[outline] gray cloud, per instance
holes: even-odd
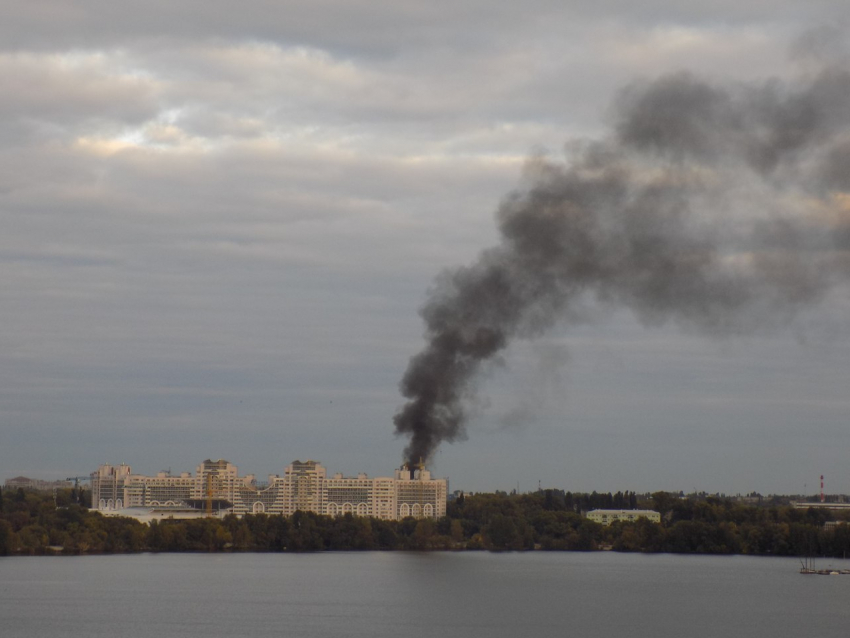
[[[499,4],[477,0],[463,3],[433,2],[426,6],[408,3],[340,2],[332,1],[290,4],[285,7],[265,2],[248,2],[236,13],[227,2],[202,2],[190,0],[177,5],[159,0],[151,2],[125,2],[120,7],[101,0],[87,0],[70,6],[61,2],[31,4],[18,1],[6,9],[8,17],[0,34],[7,47],[110,47],[130,41],[205,39],[265,40],[286,43],[310,42],[329,50],[345,50],[375,55],[395,50],[426,46],[438,42],[470,49],[499,38],[526,40],[535,32],[559,29],[566,25],[618,19],[638,27],[666,24],[705,25],[720,28],[730,25],[786,24],[796,31],[800,24],[824,22],[824,18],[840,15],[842,4],[834,0],[765,2],[720,2],[710,5],[671,3],[660,0],[637,5],[619,0],[591,3],[569,3],[538,0],[521,5]]]
[[[248,472],[278,471],[291,457],[313,455],[339,471],[383,473],[398,460],[400,443],[389,435],[399,374],[419,342],[417,307],[433,273],[499,241],[491,215],[533,148],[558,149],[566,138],[595,137],[619,116],[605,106],[616,89],[638,78],[635,96],[655,77],[685,68],[723,90],[766,76],[780,76],[779,92],[798,86],[795,77],[840,56],[842,38],[801,40],[790,64],[784,51],[802,23],[837,23],[845,8],[839,3],[680,5],[607,2],[575,5],[540,1],[531,5],[335,3],[239,6],[211,3],[6,3],[0,25],[0,221],[0,296],[0,382],[3,411],[0,465],[9,476],[43,468],[57,476],[83,473],[102,461],[193,468],[202,438],[210,456],[228,456]],[[640,415],[637,383],[616,375],[592,354],[601,342],[618,344],[624,352],[642,352],[647,333],[622,323],[586,325],[586,308],[569,318],[570,376],[545,388],[534,381],[539,366],[510,359],[525,356],[519,347],[507,352],[504,368],[481,383],[492,404],[477,413],[474,451],[447,449],[433,461],[458,487],[497,488],[501,468],[547,468],[551,482],[573,480],[550,456],[576,442],[594,454],[593,427],[652,432],[681,417],[684,406],[721,401],[726,394],[680,390],[669,415]],[[810,277],[809,265],[773,257],[810,244],[813,229],[830,227],[838,248],[848,243],[839,206],[822,201],[823,221],[801,228],[798,215],[810,193],[794,191],[780,203],[787,227],[764,226],[758,239],[773,271]],[[830,127],[830,147],[788,141],[790,150],[760,159],[777,183],[798,168],[815,195],[845,188],[846,139]],[[741,142],[734,136],[699,157],[701,170],[681,190],[696,195],[695,213],[713,203],[698,180],[729,176],[728,191],[711,195],[720,204],[758,211],[766,194],[707,158]],[[687,377],[679,352],[693,353],[693,385],[717,373],[723,359],[663,326],[659,338],[676,345],[648,363],[653,383],[664,383],[666,363]],[[812,427],[828,436],[844,395],[833,388],[811,360],[808,375],[821,381],[820,399],[824,422]],[[489,423],[532,396],[534,427],[499,434]],[[840,354],[843,305],[831,298],[832,309],[805,342],[817,349],[822,329]],[[770,419],[763,400],[758,410],[733,401],[728,418]],[[718,241],[739,236],[734,214],[718,231]],[[744,376],[746,367],[732,352],[729,374]],[[636,171],[646,177],[664,161],[657,156]],[[656,480],[620,457],[646,486]],[[607,387],[628,405],[603,400]],[[816,458],[817,449],[798,450],[798,458]],[[570,402],[555,400],[566,385]]]
[[[81,130],[96,128],[115,131],[126,125],[137,125],[155,117],[158,111],[157,96],[159,87],[155,81],[130,75],[113,66],[103,55],[82,55],[70,56],[19,54],[0,55],[0,84],[4,91],[4,99],[0,102],[1,134],[7,136],[25,126],[42,138],[68,137]]]
[[[426,326],[426,347],[411,360],[400,387],[408,401],[395,417],[396,431],[411,438],[405,453],[408,462],[431,458],[441,442],[465,439],[466,405],[474,395],[474,379],[484,364],[500,354],[518,336],[540,334],[566,315],[573,300],[589,293],[610,304],[628,307],[646,324],[662,324],[671,320],[712,334],[753,330],[788,320],[800,307],[818,302],[828,288],[830,278],[849,275],[835,257],[832,236],[846,229],[849,211],[828,192],[800,212],[801,220],[781,213],[790,190],[816,198],[810,187],[823,183],[817,170],[806,170],[806,157],[830,154],[835,136],[850,128],[850,73],[829,67],[803,86],[784,89],[771,82],[760,86],[718,87],[682,73],[632,87],[621,98],[615,136],[587,147],[564,167],[540,159],[528,167],[529,186],[506,199],[497,214],[502,241],[470,266],[441,275],[422,311]],[[744,214],[730,230],[727,213],[715,211],[720,197],[733,184],[760,191],[761,208],[770,213],[753,221]],[[824,219],[823,210],[832,210],[837,220]],[[782,170],[782,185],[773,182],[773,175]],[[738,213],[731,197],[728,208]]]

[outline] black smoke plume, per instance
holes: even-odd
[[[814,303],[835,283],[847,279],[850,220],[850,73],[829,67],[806,81],[790,86],[773,80],[757,85],[718,86],[684,73],[629,87],[621,93],[615,109],[615,125],[608,139],[569,145],[566,163],[539,158],[528,161],[524,187],[505,198],[496,215],[502,240],[471,265],[440,275],[423,308],[427,346],[411,359],[399,388],[408,401],[394,417],[397,433],[411,437],[405,452],[407,462],[427,461],[441,442],[465,438],[464,427],[475,373],[517,337],[532,337],[565,320],[578,302],[629,307],[646,325],[672,321],[710,333],[744,332],[787,322],[800,307]]]

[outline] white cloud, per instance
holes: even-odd
[[[113,127],[143,121],[155,114],[157,109],[157,96],[160,88],[154,80],[127,72],[102,52],[92,52],[83,54],[30,54],[26,53],[0,54],[0,82],[4,97],[0,104],[0,114],[9,124],[24,120],[54,124],[60,127],[78,125],[85,122]]]

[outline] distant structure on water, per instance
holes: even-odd
[[[173,475],[168,471],[152,476],[133,474],[129,465],[102,465],[91,474],[92,508],[105,513],[139,514],[143,509],[150,514],[138,518],[188,518],[213,514],[219,516],[231,513],[238,515],[264,513],[288,516],[298,511],[307,511],[330,516],[339,516],[347,513],[387,520],[399,520],[407,517],[436,519],[445,516],[448,487],[448,479],[434,479],[424,467],[397,469],[392,477],[369,478],[364,473],[354,477],[343,477],[341,473],[328,477],[325,468],[315,460],[295,461],[286,468],[283,476],[271,475],[267,485],[258,485],[254,475],[239,476],[236,466],[223,459],[214,461],[208,459],[199,465],[194,476],[189,473]]]

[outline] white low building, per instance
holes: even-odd
[[[840,502],[793,502],[795,509],[814,509],[837,510],[850,510],[850,503]]]
[[[617,521],[633,522],[641,518],[648,518],[651,522],[660,523],[661,520],[660,513],[652,510],[625,510],[602,509],[598,510],[593,510],[587,513],[587,519],[607,526]]]

